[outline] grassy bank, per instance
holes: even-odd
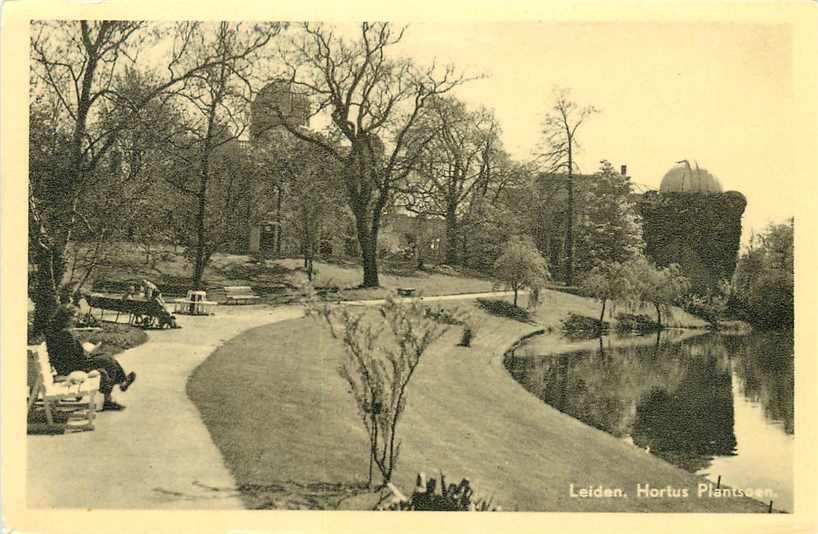
[[[382,261],[380,269],[381,289],[357,289],[362,280],[362,270],[356,259],[337,258],[330,261],[315,261],[316,277],[314,281],[315,286],[339,288],[346,299],[382,298],[397,287],[412,287],[428,295],[491,291],[492,281],[481,274],[447,266],[432,266],[418,271],[411,262]],[[180,251],[168,246],[154,247],[149,257],[138,247],[131,243],[111,243],[108,255],[93,272],[86,285],[89,289],[95,281],[124,282],[147,278],[161,286],[188,287],[193,269]],[[256,261],[252,256],[215,253],[204,273],[204,282],[207,287],[242,285],[251,286],[263,293],[274,289],[281,301],[281,291],[293,293],[307,281],[301,258]]]
[[[491,496],[507,510],[548,511],[755,512],[766,511],[763,504],[744,498],[697,498],[696,488],[704,480],[546,406],[515,383],[502,366],[502,353],[518,339],[539,326],[489,316],[470,303],[465,303],[480,319],[482,325],[473,348],[458,347],[460,332],[457,327],[436,343],[416,373],[401,429],[401,460],[393,480],[408,492],[413,486],[417,470],[436,475],[440,468],[451,478],[469,477],[480,495]],[[343,348],[309,318],[256,328],[226,343],[195,371],[188,382],[188,391],[240,488],[246,505],[251,508],[315,508],[358,507],[350,496],[359,490],[367,472],[367,438],[345,384],[336,371]],[[594,305],[567,294],[550,295],[538,315],[547,321],[567,312],[565,308]],[[687,488],[690,498],[636,498],[637,483],[655,488]],[[572,498],[571,485],[577,490],[589,487],[622,488],[628,498]],[[554,350],[583,348],[588,342],[559,341]]]

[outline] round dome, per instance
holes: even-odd
[[[701,192],[718,193],[722,192],[721,182],[715,176],[705,169],[698,166],[698,164],[691,166],[687,160],[683,160],[669,170],[663,177],[660,187],[660,192]]]

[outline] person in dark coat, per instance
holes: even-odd
[[[136,378],[135,372],[126,373],[118,361],[111,356],[101,353],[88,353],[83,346],[76,333],[71,330],[79,313],[76,307],[69,305],[63,305],[58,308],[50,323],[46,338],[46,343],[50,362],[58,375],[67,375],[74,371],[84,371],[99,370],[101,377],[100,391],[104,396],[103,410],[123,410],[124,406],[113,401],[112,394],[114,385],[119,385],[121,391],[126,391]]]

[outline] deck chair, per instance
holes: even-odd
[[[95,370],[76,376],[62,377],[53,375],[45,343],[28,349],[28,384],[29,388],[28,409],[29,415],[36,404],[41,403],[44,410],[49,427],[55,427],[54,414],[58,412],[69,414],[66,426],[74,429],[93,430],[96,409],[96,397],[99,392],[101,374]]]

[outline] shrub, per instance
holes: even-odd
[[[478,305],[487,312],[497,316],[508,318],[524,322],[532,322],[529,311],[526,310],[506,301],[498,299],[477,298]]]
[[[527,288],[539,291],[550,279],[550,275],[546,261],[529,238],[514,237],[504,245],[502,254],[496,261],[494,266],[495,274],[504,284],[514,292],[514,305],[517,306],[518,292],[521,289]]]
[[[564,335],[573,338],[583,339],[597,337],[608,332],[609,326],[609,322],[602,322],[598,319],[579,315],[570,312],[567,317],[561,320],[561,329]]]
[[[464,325],[464,313],[457,308],[449,309],[437,307],[438,308],[426,308],[424,312],[426,317],[441,324],[452,325]]]
[[[307,315],[316,318],[329,329],[331,335],[343,343],[346,354],[339,367],[339,373],[346,382],[357,406],[360,419],[369,437],[369,485],[373,483],[373,463],[382,476],[383,485],[389,483],[399,458],[401,442],[398,438],[398,426],[407,404],[408,386],[430,345],[445,333],[447,327],[429,319],[426,306],[418,298],[407,302],[395,300],[391,295],[378,309],[380,321],[372,321],[365,312],[354,313],[346,306],[319,305],[312,289],[307,287],[305,301]],[[383,344],[381,335],[386,330],[389,342]]]
[[[615,328],[617,332],[624,333],[634,332],[639,333],[645,333],[654,332],[661,330],[661,326],[649,316],[644,314],[636,314],[620,313],[616,315],[617,322]]]
[[[710,327],[718,330],[720,321],[723,319],[727,309],[727,298],[718,295],[709,297],[700,295],[690,294],[679,299],[678,303],[681,308],[690,313],[707,321]]]
[[[470,347],[477,335],[478,327],[478,321],[474,316],[467,314],[464,319],[463,324],[463,331],[461,339],[460,346]]]
[[[446,484],[445,475],[441,474],[439,488],[436,479],[431,478],[427,481],[424,473],[419,473],[414,491],[411,497],[407,498],[393,485],[389,483],[388,487],[391,492],[391,498],[378,507],[382,510],[405,511],[502,511],[501,507],[493,504],[493,499],[488,500],[475,497],[469,480],[465,478],[461,480],[459,484]]]

